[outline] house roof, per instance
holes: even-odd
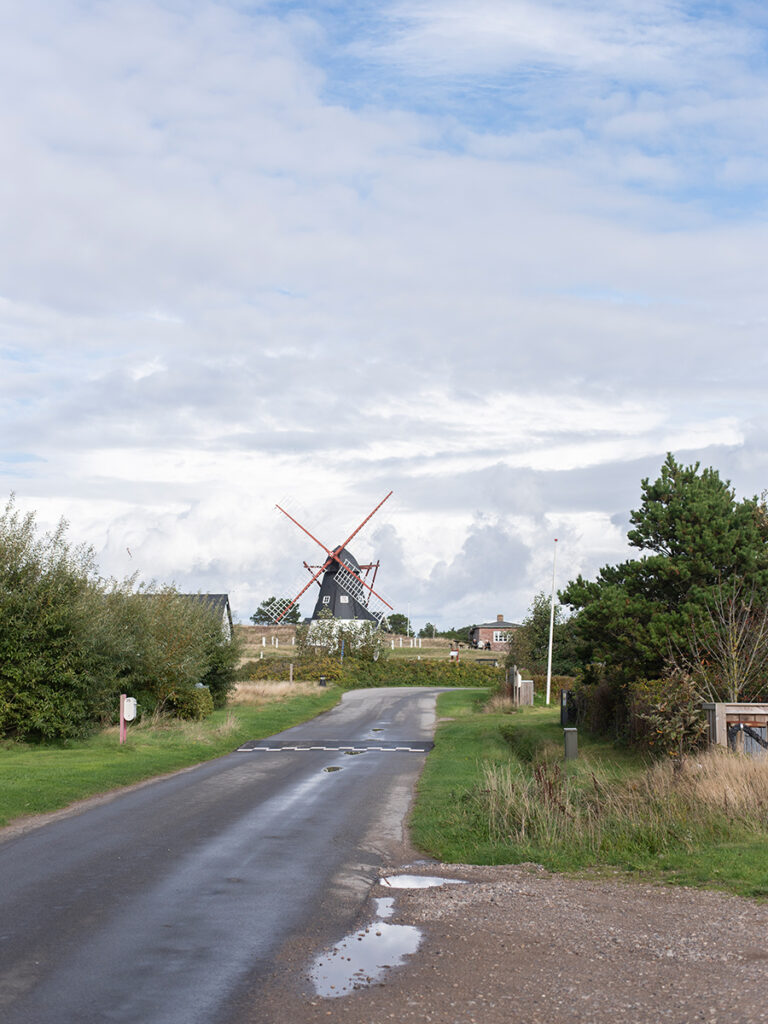
[[[495,620],[491,622],[483,623],[475,625],[472,629],[493,629],[516,628],[520,628],[520,624],[512,622]]]
[[[180,594],[179,596],[189,600],[197,601],[204,604],[213,611],[219,612],[223,618],[226,614],[231,626],[232,624],[232,617],[228,594],[227,593],[215,594],[198,593],[194,594]]]

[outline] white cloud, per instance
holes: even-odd
[[[310,553],[272,510],[285,494],[333,544],[392,487],[397,494],[357,542],[364,558],[382,551],[381,593],[433,620],[522,615],[531,595],[545,584],[553,529],[561,533],[564,572],[591,571],[624,550],[619,521],[669,449],[718,461],[743,494],[762,489],[767,447],[765,426],[764,143],[756,131],[768,78],[753,59],[756,42],[736,15],[688,16],[678,4],[632,5],[426,2],[378,9],[379,20],[342,39],[325,5],[240,7],[204,2],[176,8],[146,0],[97,6],[67,0],[55,7],[34,2],[9,12],[0,42],[0,84],[15,101],[0,108],[2,236],[0,240],[0,474],[48,524],[65,514],[76,537],[95,543],[107,573],[140,572],[189,586],[231,591],[244,618],[265,594],[291,588]]]

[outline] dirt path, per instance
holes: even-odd
[[[427,865],[393,870],[468,879],[470,884],[423,890],[392,890],[378,885],[373,896],[396,896],[392,923],[418,926],[424,932],[420,950],[380,983],[339,998],[318,998],[305,970],[297,987],[295,970],[305,950],[294,949],[289,956],[294,968],[278,979],[252,1019],[275,1024],[332,1021],[336,1024],[383,1024],[394,1020],[462,1024],[635,1024],[713,1022],[748,1024],[768,1019],[768,906],[717,893],[614,882],[564,879],[534,866],[486,867]],[[366,923],[370,923],[375,913],[372,901]]]

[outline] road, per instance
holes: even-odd
[[[393,856],[402,838],[402,821],[424,759],[423,752],[391,751],[286,750],[239,752],[119,795],[113,800],[0,843],[0,1018],[7,1024],[117,1023],[124,1024],[231,1024],[242,1019],[244,1001],[253,1008],[261,983],[269,978],[277,955],[294,934],[317,934],[318,943],[349,928],[380,866]],[[430,741],[433,732],[436,690],[394,688],[349,692],[337,708],[280,735],[282,741]]]

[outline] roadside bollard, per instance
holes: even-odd
[[[327,685],[327,677],[323,675],[322,674],[319,678],[319,686],[324,687]]]
[[[566,761],[578,758],[578,732],[577,728],[564,728],[564,756]]]

